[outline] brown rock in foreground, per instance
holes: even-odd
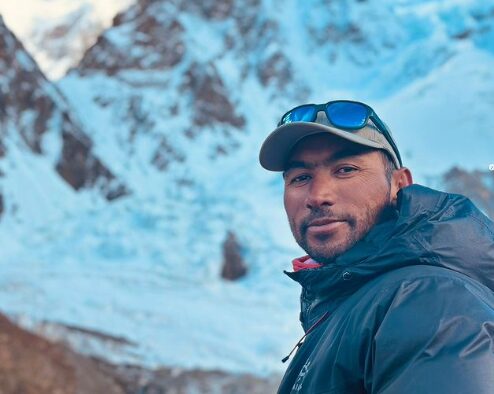
[[[65,345],[54,343],[18,327],[0,313],[0,394],[193,394],[264,394],[275,393],[280,380],[279,376],[261,378],[250,375],[231,374],[219,371],[185,370],[177,368],[161,368],[154,370],[132,365],[114,365],[106,361],[78,354]],[[81,333],[87,333],[94,337],[95,333],[80,329]]]
[[[12,323],[4,316],[0,314],[0,394],[120,394],[125,393],[111,377],[106,376],[103,372],[99,371],[96,363],[92,360],[77,354],[63,345],[55,344],[19,328]]]
[[[266,378],[261,378],[245,374],[231,374],[220,371],[185,370],[177,368],[162,368],[155,370],[148,370],[134,366],[116,366],[108,364],[100,360],[94,360],[100,365],[100,369],[106,371],[115,378],[124,389],[126,394],[218,394],[272,394],[276,393],[281,377],[273,376]]]

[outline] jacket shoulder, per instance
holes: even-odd
[[[394,270],[384,274],[369,283],[369,287],[375,288],[376,292],[384,292],[388,293],[400,288],[412,286],[413,283],[416,287],[420,284],[430,284],[429,292],[440,293],[447,288],[465,288],[479,296],[490,298],[494,298],[494,292],[486,286],[471,278],[465,274],[441,267],[422,265],[415,265]]]
[[[418,266],[405,268],[391,272],[382,279],[381,289],[377,297],[376,318],[372,338],[372,351],[368,355],[368,361],[373,367],[366,380],[373,390],[384,393],[443,392],[466,392],[491,393],[494,388],[494,358],[491,350],[494,345],[494,293],[488,288],[463,274],[439,267]],[[412,386],[409,382],[428,382],[421,384]],[[479,376],[491,377],[487,379],[479,380]]]

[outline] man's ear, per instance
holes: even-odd
[[[414,183],[411,172],[407,167],[403,167],[394,171],[393,172],[391,183],[390,199],[392,204],[396,206],[397,200],[397,195],[399,190]]]

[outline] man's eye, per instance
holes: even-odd
[[[291,184],[301,184],[309,180],[310,178],[310,176],[305,174],[301,175],[300,175],[292,177],[289,182]]]
[[[355,167],[345,166],[344,167],[340,167],[336,172],[339,174],[348,174],[353,172],[357,170]]]

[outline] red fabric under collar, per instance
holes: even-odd
[[[297,258],[292,261],[294,273],[301,270],[318,268],[322,266],[323,265],[319,263],[314,260],[307,255],[299,258]]]

